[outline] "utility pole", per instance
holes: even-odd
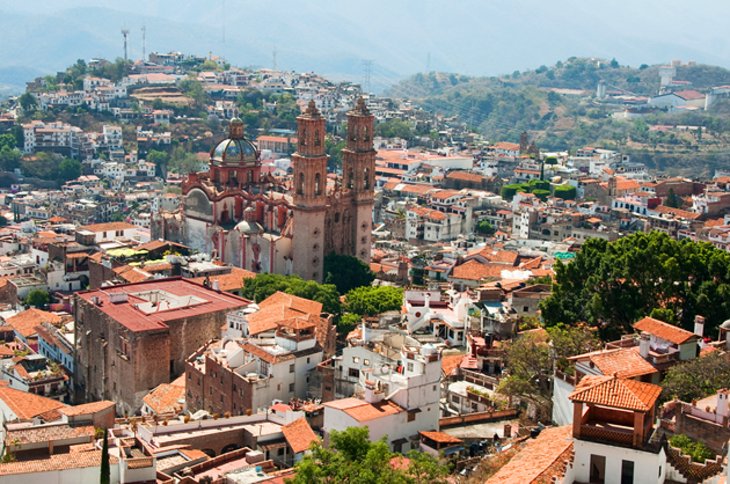
[[[273,71],[277,71],[277,50],[276,46],[274,46],[272,56],[272,67]]]
[[[142,59],[143,63],[146,62],[146,27],[142,25],[141,29],[142,33]]]
[[[123,38],[124,56],[125,64],[128,60],[127,39],[128,38],[129,30],[123,28],[121,31]]]

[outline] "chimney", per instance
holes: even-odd
[[[730,416],[730,409],[728,400],[730,397],[730,390],[726,389],[719,390],[717,395],[716,412],[717,415],[726,418]]]
[[[429,291],[425,291],[424,294],[424,308],[430,308],[430,300],[431,296]]]
[[[639,347],[639,352],[642,358],[648,359],[649,355],[650,343],[650,335],[646,332],[642,332],[640,336]]]
[[[694,319],[694,333],[701,338],[703,338],[704,327],[705,319],[704,317],[700,315],[696,315]]]
[[[216,279],[215,278],[212,282],[212,289],[215,291],[220,292],[220,288],[219,281]]]

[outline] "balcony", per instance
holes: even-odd
[[[591,440],[602,442],[616,443],[622,445],[633,446],[633,429],[606,425],[582,424],[580,428],[580,439]]]

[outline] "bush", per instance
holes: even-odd
[[[403,289],[398,287],[388,286],[379,286],[375,287],[359,287],[347,293],[346,298],[346,306],[348,311],[355,314],[373,316],[386,311],[397,310],[402,307]]]
[[[685,454],[691,457],[693,462],[703,463],[708,459],[714,459],[717,454],[704,444],[702,442],[694,441],[687,436],[682,434],[678,434],[671,437],[669,441],[672,446],[680,449]]]
[[[553,191],[553,195],[558,198],[566,200],[572,200],[576,198],[577,192],[576,188],[571,185],[566,184],[560,185],[555,187]]]
[[[524,185],[520,184],[509,184],[511,185],[506,185],[502,187],[500,194],[502,198],[506,200],[511,201],[515,194],[519,191],[529,191]]]
[[[550,190],[536,189],[532,191],[533,194],[542,201],[545,201],[550,194]]]

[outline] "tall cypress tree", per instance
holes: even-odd
[[[101,473],[100,478],[100,484],[110,484],[110,461],[108,445],[108,430],[104,428],[104,434],[101,461],[100,469]]]

